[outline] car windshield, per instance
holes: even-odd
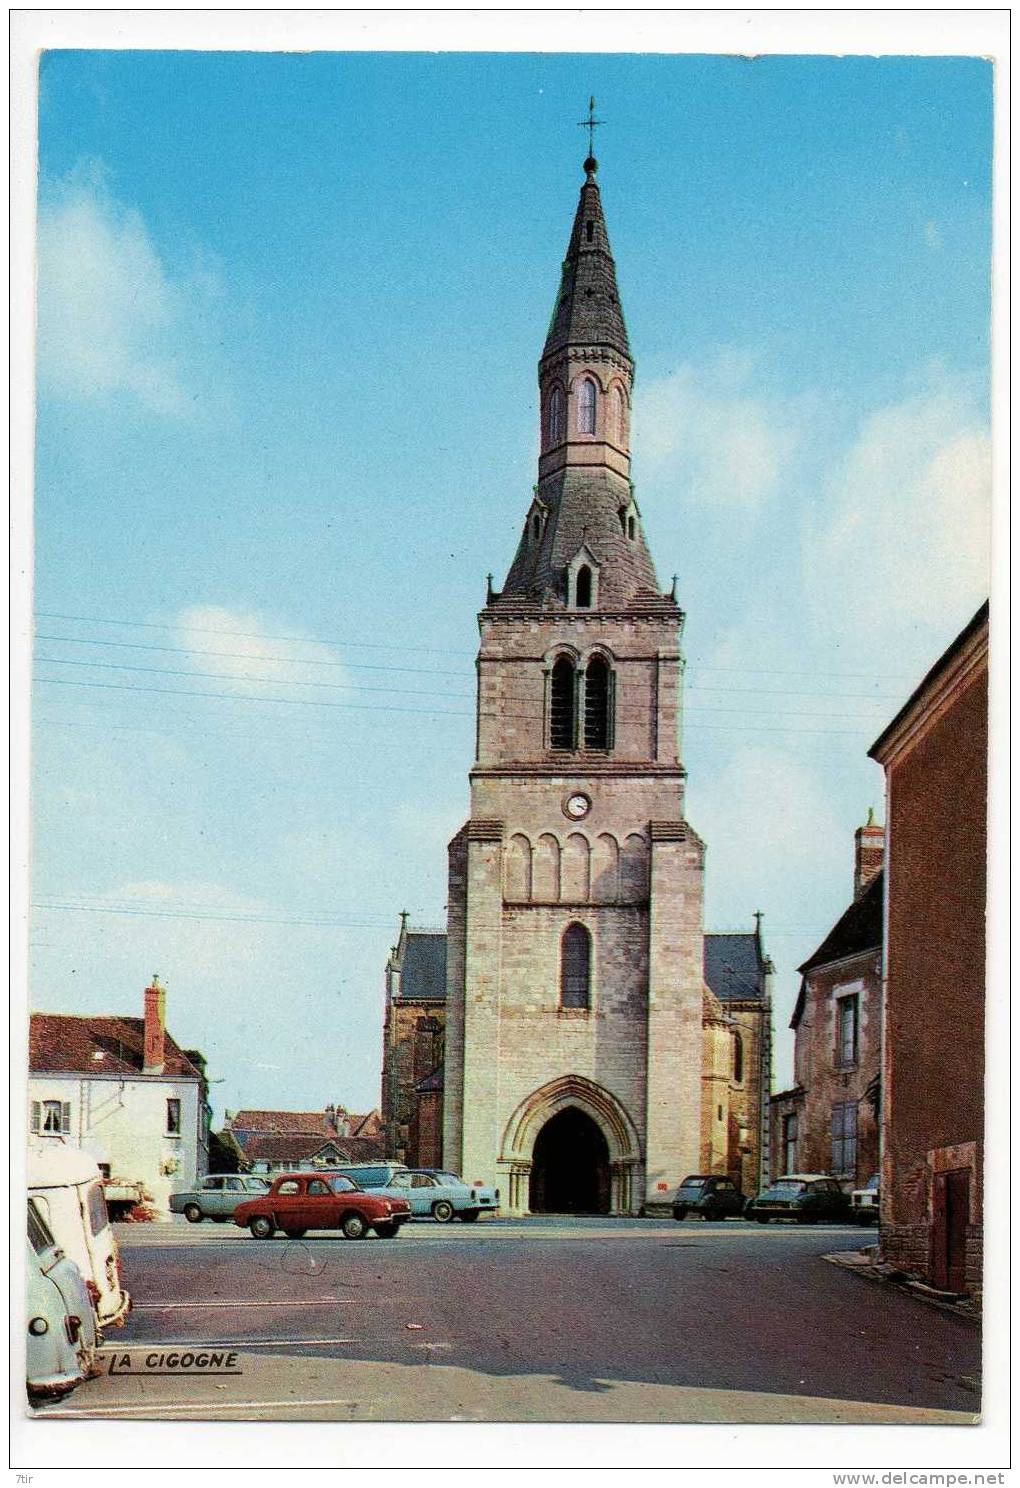
[[[333,1175],[327,1180],[330,1188],[335,1193],[358,1191],[358,1185],[349,1178],[343,1175]]]
[[[767,1191],[766,1196],[785,1197],[794,1196],[806,1192],[807,1184],[801,1181],[793,1180],[785,1180],[776,1183]]]
[[[41,1254],[50,1249],[55,1248],[56,1243],[35,1203],[29,1199],[28,1208],[28,1237],[36,1254]]]
[[[698,1178],[686,1178],[680,1186],[683,1191],[701,1191],[705,1185],[705,1180]]]
[[[109,1225],[109,1220],[104,1191],[102,1185],[98,1182],[90,1186],[87,1196],[87,1204],[91,1231],[93,1235],[98,1234]]]

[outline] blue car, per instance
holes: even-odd
[[[437,1169],[404,1169],[394,1172],[385,1184],[371,1187],[364,1185],[370,1192],[405,1198],[410,1204],[414,1218],[431,1217],[441,1223],[448,1223],[455,1217],[466,1223],[475,1222],[481,1213],[493,1213],[499,1206],[499,1192],[488,1187],[467,1184],[456,1175]]]

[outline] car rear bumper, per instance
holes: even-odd
[[[98,1322],[101,1328],[122,1326],[126,1321],[133,1304],[130,1294],[122,1289],[120,1303],[112,1313],[97,1313]]]

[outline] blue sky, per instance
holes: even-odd
[[[987,592],[991,67],[977,59],[49,52],[41,66],[36,496],[32,999],[38,1009],[137,1012],[152,970],[168,983],[168,1022],[178,1041],[207,1053],[217,1106],[373,1106],[378,1099],[383,967],[403,907],[420,923],[444,919],[446,842],[465,817],[473,734],[473,656],[486,573],[505,574],[536,475],[536,367],[579,187],[586,138],[575,126],[592,91],[598,99],[600,180],[637,369],[633,475],[661,581],[677,572],[689,666],[684,744],[690,820],[708,842],[707,925],[746,928],[759,907],[778,972],[776,1083],[786,1083],[795,971],[849,899],[853,830],[882,791],[866,747]]]

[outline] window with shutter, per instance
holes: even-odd
[[[71,1127],[71,1107],[69,1102],[63,1102],[61,1109],[61,1132],[65,1134],[70,1133]]]
[[[31,1131],[34,1133],[39,1133],[41,1129],[41,1102],[37,1101],[31,1101]]]

